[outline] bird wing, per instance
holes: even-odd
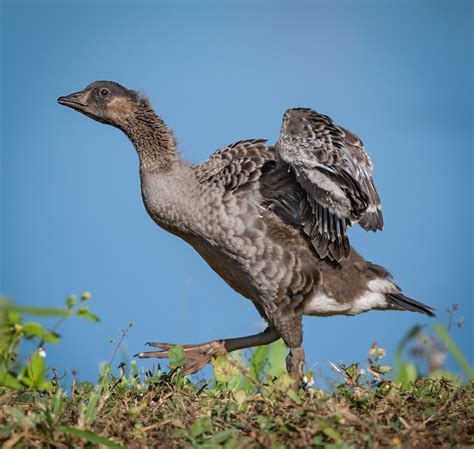
[[[383,223],[379,197],[372,179],[373,165],[360,139],[349,131],[333,123],[332,118],[309,109],[299,108],[288,110],[284,115],[280,136],[275,148],[280,157],[294,173],[297,182],[303,189],[306,197],[303,203],[303,224],[305,233],[309,236],[320,257],[329,257],[335,260],[348,256],[350,249],[346,234],[346,228],[356,221],[366,230],[382,229]]]
[[[274,159],[275,155],[273,150],[266,145],[266,140],[258,139],[239,141],[215,152],[209,159],[202,164],[196,165],[195,169],[198,179],[202,183],[211,183],[226,190],[234,190],[245,184],[258,180],[261,175],[261,169],[266,162]]]

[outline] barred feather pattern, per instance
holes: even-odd
[[[239,141],[214,153],[205,163],[193,166],[198,179],[202,184],[207,182],[221,187],[226,190],[234,190],[247,183],[254,182],[260,177],[261,173],[260,168],[268,161],[274,159],[274,152],[266,144],[266,140],[260,139],[247,140]]]
[[[383,226],[383,219],[379,197],[372,178],[373,164],[360,139],[349,131],[333,123],[330,117],[305,108],[289,109],[284,115],[279,139],[275,146],[279,156],[293,172],[297,183],[305,190],[306,202],[303,207],[304,232],[310,237],[319,256],[338,261],[348,257],[349,245],[346,234],[346,228],[357,222],[366,230],[381,230]]]

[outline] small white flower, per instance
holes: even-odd
[[[312,373],[307,373],[309,374],[305,374],[303,378],[303,382],[304,382],[305,386],[304,388],[306,389],[314,386],[315,382],[314,379],[314,375],[313,377]]]
[[[38,350],[38,355],[43,358],[47,357],[46,356],[46,353],[43,347],[40,347]]]

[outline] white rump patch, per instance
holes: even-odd
[[[365,291],[351,302],[340,302],[322,292],[318,292],[306,305],[304,313],[307,315],[328,316],[333,315],[353,315],[365,312],[374,309],[385,309],[390,308],[384,294],[391,292],[398,292],[397,288],[389,279],[378,278],[369,282]]]
[[[324,293],[318,292],[305,307],[305,314],[310,315],[315,315],[326,316],[342,314],[350,314],[350,304],[337,302],[337,300],[333,298],[328,296]]]
[[[355,314],[365,312],[372,309],[383,309],[388,308],[388,304],[384,294],[398,291],[397,287],[388,279],[381,278],[377,278],[367,282],[368,289],[359,297],[354,301],[351,308],[351,312]]]
[[[387,302],[384,294],[370,291],[367,291],[359,297],[353,302],[351,309],[351,313],[354,314],[362,313],[374,309],[380,309],[387,308]]]
[[[389,280],[387,279],[377,278],[368,282],[368,289],[373,292],[382,293],[393,293],[398,292],[398,290],[394,284]]]

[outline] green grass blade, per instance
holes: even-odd
[[[60,426],[57,430],[61,432],[65,433],[82,438],[92,443],[100,444],[113,449],[125,449],[125,447],[114,442],[106,438],[96,434],[88,430],[81,430],[74,427],[66,426]]]
[[[397,346],[394,358],[396,375],[394,379],[395,383],[400,383],[404,386],[407,386],[418,377],[417,369],[415,365],[411,363],[407,363],[403,361],[403,352],[407,345],[418,333],[421,329],[421,326],[416,325],[410,329]]]
[[[110,368],[110,364],[105,364],[102,373],[102,379],[100,383],[94,389],[91,393],[85,411],[85,416],[88,423],[92,422],[95,418],[98,411],[97,409],[99,401],[104,393],[104,392],[109,381]]]
[[[449,335],[444,325],[440,324],[435,324],[433,328],[447,348],[461,367],[465,373],[469,380],[474,379],[474,369],[472,368],[467,360],[454,342]]]
[[[263,377],[265,365],[269,352],[269,345],[262,346],[258,346],[254,351],[250,361],[249,368],[250,375],[255,379],[261,381]]]
[[[286,361],[287,349],[285,344],[282,339],[280,339],[269,345],[268,361],[269,367],[267,372],[267,376],[278,378],[282,373],[286,373]]]
[[[9,372],[5,371],[0,371],[0,386],[2,386],[13,389],[20,389],[24,388],[24,385],[13,375]]]
[[[65,317],[69,315],[68,311],[58,308],[33,307],[23,306],[7,306],[7,308],[18,312],[22,314],[32,315],[37,316],[60,317]]]

